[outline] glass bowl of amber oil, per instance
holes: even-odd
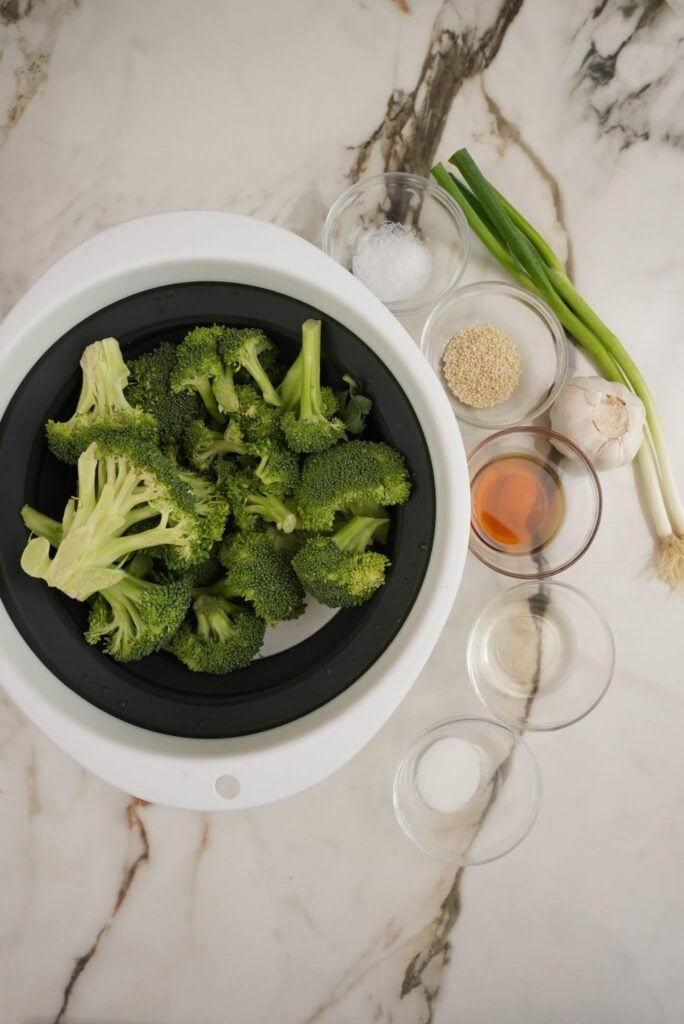
[[[471,494],[471,523],[469,548],[478,559],[497,572],[520,579],[536,579],[555,575],[575,563],[592,543],[601,518],[602,498],[598,477],[589,459],[571,440],[556,432],[543,428],[530,426],[508,428],[487,437],[470,451],[468,459]]]

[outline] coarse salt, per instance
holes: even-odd
[[[466,807],[475,795],[480,785],[481,776],[480,757],[478,750],[473,744],[459,737],[443,737],[430,746],[420,758],[416,773],[416,785],[423,800],[434,810],[441,813],[454,813]]]
[[[430,277],[432,269],[432,254],[415,233],[400,223],[388,221],[365,236],[352,261],[352,271],[378,298],[385,302],[402,301],[414,297],[424,288]]]

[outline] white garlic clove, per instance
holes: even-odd
[[[574,441],[585,453],[598,469],[608,469],[623,465],[631,461],[637,453],[642,442],[645,411],[642,401],[623,384],[604,380],[598,377],[575,377],[568,381],[561,390],[551,410],[551,424],[553,429]]]

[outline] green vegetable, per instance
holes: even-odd
[[[322,394],[320,378],[321,322],[317,320],[306,320],[302,327],[302,348],[297,360],[282,382],[280,392],[285,409],[282,418],[282,426],[288,446],[294,451],[304,453],[321,451],[336,444],[344,430],[344,424],[340,419],[332,415],[330,399],[326,399]]]
[[[262,354],[273,350],[274,346],[262,330],[254,328],[227,328],[218,346],[225,373],[230,376],[240,369],[246,371],[260,389],[265,402],[276,407],[281,405],[281,399],[263,367],[259,358]]]
[[[400,453],[385,443],[354,440],[308,457],[303,463],[301,481],[297,496],[297,503],[300,521],[303,528],[321,531],[331,531],[337,512],[357,512],[363,508],[362,503],[380,504],[384,507],[404,504],[408,499],[411,487],[405,462]]]
[[[263,642],[265,623],[246,607],[217,595],[201,594],[192,602],[192,622],[184,623],[170,642],[168,649],[192,671],[216,674],[226,674],[249,664],[258,652]]]
[[[647,419],[647,438],[638,455],[650,511],[659,541],[659,575],[675,589],[684,588],[684,510],[673,475],[661,422],[652,396],[639,370],[625,348],[578,292],[568,277],[562,263],[536,229],[486,179],[468,152],[462,148],[449,159],[461,173],[463,181],[439,164],[431,172],[442,187],[453,196],[462,208],[472,229],[507,271],[525,287],[539,295],[554,311],[565,328],[594,361],[605,378],[625,384],[643,401]]]
[[[78,498],[67,505],[62,525],[63,535],[54,557],[50,558],[50,542],[44,537],[35,537],[29,540],[21,559],[22,568],[30,575],[43,579],[72,598],[83,601],[98,591],[112,586],[125,576],[122,564],[128,556],[141,549],[172,546],[181,564],[192,565],[201,549],[201,531],[192,500],[171,465],[159,452],[144,448],[133,434],[126,442],[118,436],[113,444],[93,443],[78,459]],[[134,525],[137,532],[129,532]]]
[[[390,560],[382,553],[365,550],[389,522],[388,518],[376,518],[357,516],[352,518],[330,537],[315,537],[307,540],[301,550],[293,557],[292,565],[304,588],[322,603],[334,607],[349,607],[364,603],[383,585]]]
[[[363,394],[360,384],[350,375],[344,375],[343,379],[347,385],[347,390],[336,393],[339,405],[339,415],[345,426],[347,432],[354,435],[358,435],[362,433],[365,427],[365,421],[372,408],[372,400]]]
[[[300,477],[299,460],[296,454],[282,444],[272,440],[268,440],[257,444],[253,444],[248,447],[250,454],[258,457],[259,461],[254,470],[254,475],[268,492],[282,497],[293,494],[297,489]]]
[[[247,454],[247,448],[238,424],[231,420],[225,430],[221,432],[210,428],[202,420],[195,420],[187,427],[183,440],[184,454],[191,466],[202,473],[210,470],[212,462],[219,456],[229,454]]]
[[[47,421],[46,432],[49,447],[56,457],[66,462],[75,463],[81,453],[94,441],[99,430],[110,432],[120,429],[132,429],[149,444],[157,443],[158,426],[154,417],[130,404],[125,394],[129,371],[123,359],[118,341],[112,337],[93,343],[86,348],[81,359],[82,379],[81,390],[75,412],[67,422]]]
[[[174,448],[179,445],[190,423],[201,416],[204,406],[196,391],[174,392],[171,386],[171,380],[176,364],[177,347],[169,342],[163,342],[155,349],[128,363],[130,378],[126,391],[126,396],[131,404],[152,415],[158,424],[160,445],[163,451]]]
[[[53,454],[77,464],[76,494],[67,501],[60,522],[25,504],[20,513],[30,535],[21,558],[23,570],[74,599],[90,603],[86,640],[119,662],[135,661],[163,648],[194,671],[223,674],[248,664],[263,643],[265,626],[298,617],[305,610],[303,579],[320,600],[341,608],[367,600],[382,584],[389,561],[385,555],[367,548],[385,540],[389,521],[385,506],[405,502],[411,487],[403,457],[387,444],[347,440],[347,434],[361,431],[372,404],[351,376],[339,397],[320,381],[321,324],[312,320],[303,323],[301,351],[285,374],[276,347],[260,329],[202,325],[188,332],[178,347],[166,342],[126,366],[115,338],[95,342],[83,352],[81,394],[72,418],[64,423],[49,422],[46,429]]]
[[[171,374],[171,387],[174,392],[197,392],[212,419],[219,421],[223,418],[218,406],[211,383],[223,374],[223,367],[218,351],[218,345],[225,332],[225,328],[216,325],[209,327],[197,327],[188,333],[176,349],[176,365]]]
[[[239,597],[250,603],[258,616],[270,624],[296,618],[304,611],[303,590],[286,553],[276,549],[267,536],[261,532],[236,533],[225,541],[221,548],[219,556],[228,573],[224,579],[207,588],[206,592],[232,598]]]
[[[183,620],[191,601],[191,586],[189,578],[158,582],[139,577],[129,572],[124,572],[120,580],[112,586],[101,590],[95,597],[90,612],[85,640],[92,645],[104,640],[104,650],[117,661],[126,662],[142,658],[158,650],[177,631]]]
[[[218,469],[218,486],[229,502],[238,529],[248,531],[258,527],[261,520],[275,524],[277,528],[286,533],[292,532],[298,524],[295,510],[276,494],[268,492],[250,469],[237,467],[233,462],[223,460]]]

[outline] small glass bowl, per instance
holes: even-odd
[[[440,187],[430,179],[404,172],[388,172],[366,178],[341,194],[329,210],[323,229],[322,246],[324,251],[351,272],[354,259],[373,232],[387,223],[399,224],[414,234],[428,247],[432,260],[430,275],[426,283],[413,295],[404,299],[389,300],[384,303],[396,316],[406,316],[432,307],[456,285],[464,270],[469,256],[470,234],[466,220],[458,204]]]
[[[529,833],[537,817],[541,802],[541,774],[536,760],[523,740],[504,724],[480,717],[457,717],[436,724],[420,735],[405,753],[395,775],[393,798],[397,820],[404,833],[419,849],[440,861],[459,866],[469,866],[494,861],[514,849]],[[473,751],[479,762],[479,783],[470,801],[458,811],[436,811],[422,793],[419,783],[420,760],[439,743],[446,739],[464,741]]]
[[[518,585],[498,595],[482,611],[471,630],[467,650],[467,662],[470,679],[480,700],[496,718],[516,729],[551,731],[573,724],[588,715],[604,696],[613,674],[615,655],[613,636],[604,615],[583,592],[564,583],[535,581]]]
[[[460,288],[437,305],[426,321],[419,346],[442,383],[453,410],[459,420],[481,428],[498,430],[532,420],[546,410],[556,398],[567,372],[568,348],[564,332],[556,316],[546,304],[525,289],[500,281],[484,281]],[[509,399],[486,409],[477,409],[460,402],[447,385],[442,372],[443,353],[452,336],[464,327],[489,324],[507,333],[517,345],[522,363],[522,371],[519,383]]]
[[[563,505],[559,524],[555,532],[539,550],[528,553],[496,548],[484,538],[484,531],[477,523],[474,500],[471,521],[469,549],[481,562],[498,572],[519,579],[538,579],[552,576],[570,567],[586,552],[595,537],[602,515],[602,494],[597,474],[587,456],[569,438],[545,428],[528,426],[505,429],[491,435],[476,445],[468,454],[468,460],[471,495],[477,486],[478,475],[491,463],[503,457],[524,456],[533,458],[546,473],[548,478],[557,480],[561,488]]]

